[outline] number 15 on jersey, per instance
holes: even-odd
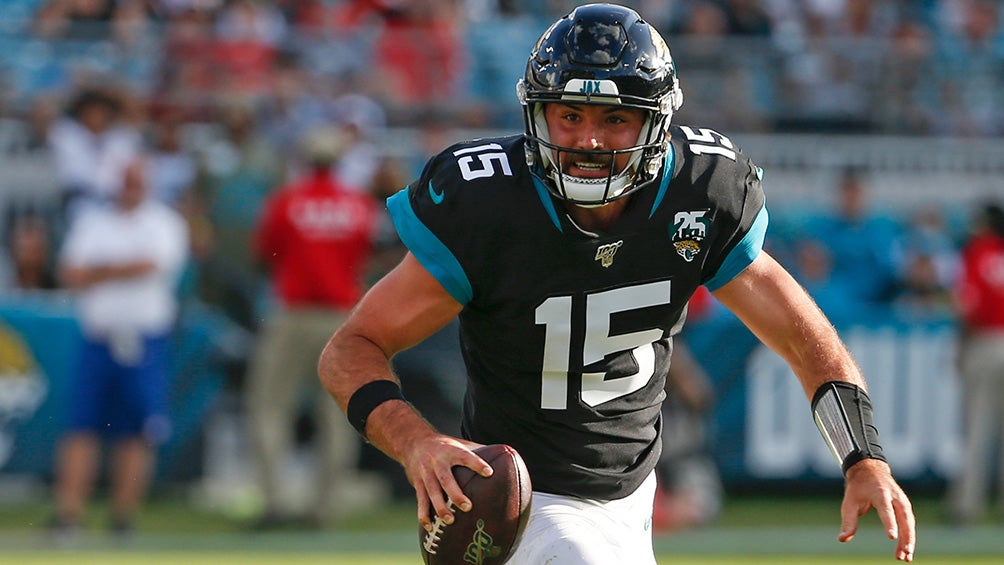
[[[671,283],[667,280],[585,294],[585,327],[583,342],[576,345],[575,352],[581,352],[581,366],[585,367],[613,353],[632,350],[640,369],[635,373],[607,381],[605,373],[582,373],[581,400],[593,407],[641,389],[650,381],[655,369],[655,353],[652,343],[663,338],[663,330],[657,327],[639,328],[632,332],[610,335],[612,314],[648,307],[670,304]],[[536,324],[545,326],[545,340],[541,376],[541,409],[563,410],[567,408],[569,372],[573,349],[572,337],[573,311],[575,304],[572,296],[553,296],[545,300],[535,311]]]

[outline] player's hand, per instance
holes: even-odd
[[[850,541],[856,533],[860,517],[867,513],[869,509],[875,508],[889,538],[898,541],[895,556],[899,560],[909,562],[913,560],[916,539],[915,520],[911,502],[892,476],[889,466],[884,462],[873,459],[865,459],[852,466],[847,472],[844,498],[841,507],[841,529],[838,539],[841,543]]]
[[[452,471],[453,466],[464,466],[485,477],[492,475],[492,469],[487,463],[472,451],[482,445],[476,443],[444,435],[433,435],[418,441],[408,449],[403,462],[408,479],[415,489],[418,508],[418,521],[427,531],[431,531],[434,518],[429,513],[430,506],[438,517],[448,524],[454,521],[453,513],[457,508],[465,512],[471,509],[471,501],[463,492],[456,481]],[[450,507],[451,500],[456,507]]]

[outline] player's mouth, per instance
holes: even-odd
[[[572,175],[587,178],[594,178],[604,177],[609,174],[609,163],[601,163],[590,161],[572,161],[567,172]]]

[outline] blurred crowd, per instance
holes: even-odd
[[[322,130],[338,138],[337,156],[329,162],[332,182],[373,208],[417,174],[424,159],[446,145],[450,128],[522,128],[513,90],[531,40],[545,24],[577,2],[547,0],[9,0],[0,19],[0,121],[17,124],[15,141],[4,139],[2,149],[43,157],[57,186],[57,198],[28,205],[4,198],[0,290],[57,290],[59,254],[76,218],[88,208],[113,202],[123,186],[125,170],[141,156],[148,197],[176,211],[187,223],[190,252],[177,292],[182,308],[191,301],[212,306],[254,335],[261,333],[283,300],[259,244],[269,201],[283,188],[314,171],[317,134]],[[670,39],[688,101],[676,121],[711,126],[730,132],[834,131],[983,136],[1004,134],[1004,9],[999,2],[980,0],[639,0],[623,2],[641,9]],[[846,169],[833,189],[831,206],[810,217],[779,218],[767,247],[787,264],[835,322],[872,316],[876,307],[890,307],[908,316],[951,316],[965,232],[950,224],[942,209],[923,209],[906,218],[879,212],[870,205],[868,170]],[[402,249],[377,211],[370,240],[376,252],[351,274],[371,283],[395,262]],[[390,127],[414,127],[421,131],[414,161],[389,153],[384,143]],[[457,400],[450,381],[442,395]],[[232,384],[244,385],[242,371]]]
[[[335,173],[349,186],[381,199],[416,175],[425,157],[445,145],[450,128],[520,128],[512,86],[525,60],[506,33],[537,35],[539,26],[576,2],[511,0],[13,0],[0,18],[0,41],[8,44],[0,58],[0,121],[17,124],[0,149],[50,154],[60,191],[60,210],[8,211],[2,224],[10,258],[6,276],[54,286],[53,279],[35,264],[47,245],[56,245],[75,206],[83,199],[108,199],[116,186],[115,169],[134,152],[147,152],[151,195],[179,210],[189,220],[194,258],[189,291],[221,306],[244,326],[254,329],[261,301],[260,278],[247,243],[266,196],[303,168],[295,149],[310,131],[333,125],[350,139]],[[1004,39],[1001,3],[981,0],[811,0],[639,0],[634,3],[670,37],[688,101],[677,120],[727,131],[835,130],[988,135],[1004,133]],[[951,254],[963,234],[951,233],[935,209],[885,225],[862,227],[872,245],[858,247],[855,232],[844,242],[807,240],[783,249],[813,281],[825,268],[853,281],[845,269],[873,267],[875,287],[866,291],[836,281],[825,294],[886,301],[912,301],[915,293],[938,297],[953,277]],[[422,133],[412,159],[387,154],[387,127],[417,126]],[[835,199],[849,216],[868,214],[867,194],[855,198],[848,189]],[[862,255],[867,246],[870,263],[840,257],[843,247]],[[847,174],[847,185],[867,184],[860,174]],[[46,243],[43,219],[56,241]],[[807,233],[820,234],[819,226],[803,225]]]
[[[935,206],[925,206],[906,212],[878,209],[871,198],[869,172],[849,167],[838,174],[828,196],[827,208],[792,217],[779,214],[772,223],[773,236],[768,238],[768,250],[782,261],[811,293],[819,306],[838,327],[845,322],[886,319],[891,316],[907,321],[950,318],[955,314],[954,293],[960,269],[960,250],[972,227],[971,221],[978,210],[966,210],[959,220],[954,211]]]
[[[391,125],[410,125],[430,120],[445,120],[469,127],[510,127],[519,124],[512,89],[527,48],[546,23],[581,1],[552,0],[10,0],[0,18],[2,113],[28,117],[41,99],[64,96],[85,76],[113,75],[149,105],[177,108],[182,120],[213,121],[235,97],[252,100],[259,107],[294,103],[302,118],[309,119],[317,98],[325,99],[347,91],[362,91],[386,108]],[[624,0],[642,11],[670,40],[688,98],[681,117],[732,132],[821,129],[977,136],[1004,132],[1004,29],[1001,3],[986,0]],[[277,77],[302,73],[299,88]]]

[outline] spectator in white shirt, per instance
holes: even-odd
[[[112,528],[121,534],[130,531],[152,475],[154,448],[167,439],[171,431],[167,411],[168,390],[169,338],[177,313],[176,284],[188,252],[188,236],[185,221],[169,207],[147,196],[144,159],[134,158],[124,170],[114,207],[84,209],[67,235],[60,261],[61,277],[66,286],[77,291],[78,318],[84,338],[81,354],[70,390],[68,429],[60,444],[56,465],[56,514],[52,525],[60,534],[77,528],[98,473],[102,440],[112,441],[111,498]]]

